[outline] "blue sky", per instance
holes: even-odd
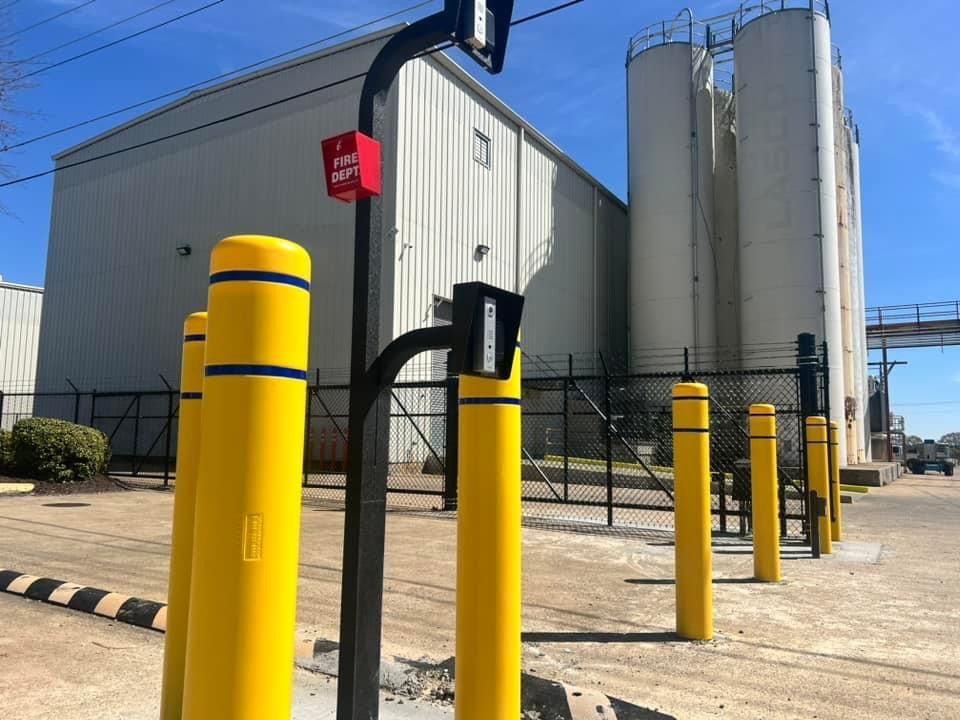
[[[955,300],[960,294],[952,273],[957,255],[956,209],[960,203],[960,84],[956,80],[952,49],[960,8],[948,0],[920,0],[910,3],[833,0],[833,34],[844,55],[846,99],[861,126],[866,254],[867,299],[869,305]],[[226,0],[212,9],[103,52],[36,76],[36,87],[18,96],[20,138],[27,138],[223,72],[413,4],[414,0],[277,0]],[[583,4],[514,30],[505,74],[480,79],[613,190],[626,196],[626,128],[624,58],[629,35],[650,23],[674,16],[682,3],[638,0],[587,0]],[[960,430],[960,349],[897,351],[891,356],[911,363],[894,371],[894,410],[907,416],[908,431],[927,437]],[[0,274],[10,281],[43,284],[52,184],[50,177],[0,190],[0,201],[8,213],[0,216]],[[18,54],[29,56],[154,4],[159,0],[97,0],[86,8],[19,36]],[[51,167],[50,155],[122,121],[125,115],[1,155],[0,161],[23,175]],[[178,0],[156,12],[49,57],[58,60],[206,3],[202,0]],[[77,4],[82,0],[21,0],[7,12],[2,36]],[[696,15],[704,17],[735,9],[735,1],[692,2]],[[517,16],[552,6],[558,0],[517,0]],[[404,16],[410,19],[427,12],[426,8]]]

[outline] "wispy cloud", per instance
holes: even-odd
[[[952,190],[960,191],[960,172],[933,171],[930,176],[938,183]],[[958,374],[955,381],[960,382],[960,374]]]
[[[960,191],[960,132],[946,120],[941,113],[929,106],[913,102],[898,102],[894,104],[903,112],[920,120],[925,128],[926,142],[933,146],[939,157],[938,167],[930,171],[930,178],[940,185],[952,191]]]
[[[938,151],[949,158],[955,160],[960,160],[960,137],[956,131],[944,121],[940,114],[929,108],[914,106],[912,112],[920,117],[927,126],[930,140],[935,144]]]

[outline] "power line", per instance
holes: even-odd
[[[205,5],[143,29],[65,59],[19,76],[18,81],[34,76],[83,58],[158,29],[206,10],[224,2],[226,0],[214,0]]]
[[[13,0],[1,6],[0,7],[0,11],[3,11],[11,7],[12,7],[20,2],[20,0]]]
[[[414,4],[345,30],[340,31],[321,39],[234,69],[229,71],[126,106],[13,144],[0,147],[0,152],[16,149],[122,114],[209,84],[300,52],[412,11],[421,7],[432,4],[434,0],[422,0]],[[255,79],[251,78],[237,83],[238,86]]]
[[[893,402],[892,404],[899,408],[900,407],[909,407],[932,406],[960,405],[960,400],[948,400],[944,401],[913,402]]]
[[[0,38],[0,42],[4,41],[22,34],[55,20],[59,18],[77,11],[97,1],[95,0],[87,0],[79,5],[69,8],[49,17]],[[1,9],[5,9],[16,3],[12,3]]]
[[[59,166],[47,170],[0,183],[0,188],[16,185],[53,174],[58,172],[87,164],[146,147],[225,123],[248,115],[268,109],[365,77],[368,72],[363,72],[273,101],[188,128],[88,158]],[[510,26],[519,25],[552,14],[581,3],[586,0],[571,0],[571,1],[523,18],[513,21]],[[433,54],[450,48],[455,44],[450,42],[419,54],[418,58]]]
[[[175,2],[177,0],[166,0],[143,10],[78,37],[69,41],[43,51],[27,58],[23,60],[16,61],[7,64],[21,65],[30,63],[40,58],[58,51],[106,31],[114,28]]]

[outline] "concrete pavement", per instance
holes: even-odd
[[[576,534],[530,529],[524,530],[524,672],[597,690],[680,718],[931,718],[960,717],[960,609],[960,481],[935,476],[907,477],[844,507],[846,538],[835,557],[815,562],[796,549],[784,549],[784,583],[769,586],[750,582],[752,560],[748,546],[720,542],[714,549],[716,639],[709,643],[678,642],[670,634],[674,621],[673,548],[668,539]],[[74,508],[46,507],[47,498],[0,498],[0,565],[35,574],[70,580],[164,601],[171,497],[158,492],[132,492],[74,498],[91,504]],[[393,513],[388,517],[384,631],[384,653],[411,659],[445,660],[453,654],[455,553],[455,523],[443,519]],[[342,513],[308,506],[304,507],[298,619],[301,634],[337,639]],[[81,621],[158,646],[160,638],[147,631],[113,627],[103,620],[85,617]],[[16,623],[30,625],[32,613],[68,613],[15,598],[1,598],[4,609],[17,602],[24,608]],[[36,666],[74,650],[55,642],[33,656]],[[145,663],[140,677],[159,676],[159,667]],[[8,613],[0,611],[0,635],[7,634]],[[27,665],[26,675],[51,671]],[[105,689],[103,698],[122,695]],[[80,667],[97,667],[94,659]]]
[[[65,718],[72,720],[156,720],[159,712],[160,677],[158,671],[162,661],[163,635],[10,596],[0,596],[0,700],[3,706],[3,717],[30,720]],[[293,720],[325,720],[336,717],[336,682],[327,677],[296,669]],[[384,720],[450,720],[453,716],[452,708],[382,695],[380,717]]]

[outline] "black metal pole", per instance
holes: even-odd
[[[889,366],[886,339],[884,338],[882,350],[882,368],[883,390],[883,428],[885,433],[887,462],[893,462],[892,437],[890,403],[889,383],[891,366]]]
[[[720,524],[720,531],[725,534],[727,531],[727,500],[726,493],[725,476],[723,472],[716,473],[718,485],[719,514]]]
[[[573,355],[568,353],[568,375],[563,381],[563,477],[564,485],[563,496],[564,502],[568,502],[569,498],[569,458],[570,454],[569,437],[569,384],[573,375]]]
[[[80,401],[80,390],[72,382],[69,378],[65,378],[66,381],[74,391],[75,398],[74,401],[74,411],[73,422],[78,425],[79,421]]]
[[[163,487],[168,489],[170,476],[170,457],[172,445],[172,433],[174,417],[174,400],[176,393],[172,390],[168,390],[167,417],[165,432],[164,455],[164,478]]]
[[[131,474],[135,476],[138,474],[137,467],[139,433],[140,429],[141,409],[141,404],[142,394],[136,393],[136,411],[134,423],[134,431],[132,451],[132,455]]]
[[[806,418],[817,415],[819,411],[818,388],[817,384],[818,366],[819,362],[816,349],[816,336],[811,333],[803,333],[798,336],[797,344],[798,350],[797,356],[800,415],[799,419],[801,482],[804,490],[809,491],[807,472]],[[809,496],[805,491],[802,495],[802,504],[808,502]],[[808,519],[813,515],[808,505],[807,510]]]
[[[821,501],[816,490],[809,490],[808,512],[810,529],[811,554],[814,559],[821,558],[819,528],[819,518],[821,514]]]
[[[351,393],[348,430],[350,444],[346,479],[337,712],[337,720],[376,720],[379,716],[379,688],[387,473],[389,438],[389,409],[378,394],[373,404],[360,395],[369,371],[380,351],[381,287],[383,224],[383,199],[376,197],[360,201],[356,204],[351,355]],[[387,92],[402,67],[411,57],[448,39],[456,21],[448,12],[440,12],[409,25],[390,38],[374,59],[365,78],[359,101],[358,131],[381,141],[385,132]]]
[[[605,409],[606,421],[605,443],[606,465],[606,493],[607,515],[607,525],[612,527],[614,519],[613,516],[613,494],[612,439],[613,423],[610,390],[610,379],[605,366],[604,368]]]

